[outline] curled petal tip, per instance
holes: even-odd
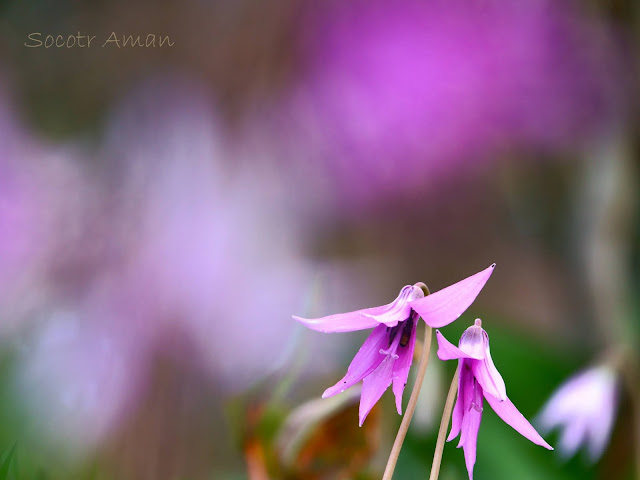
[[[322,397],[324,399],[332,397],[339,393],[343,393],[344,389],[337,389],[335,385],[332,387],[328,388],[323,392]]]
[[[536,443],[538,445],[543,447],[548,450],[553,451],[554,451],[554,447],[553,447],[548,443],[543,439],[545,438],[540,437],[541,442],[533,442]]]
[[[321,331],[318,327],[314,327],[313,324],[314,322],[310,319],[305,318],[294,315],[292,315],[292,318],[296,321],[309,328],[319,331]]]
[[[294,315],[292,315],[292,318],[296,321],[305,325],[306,325],[309,323],[309,319],[308,319]]]
[[[541,446],[546,449],[552,451],[554,451],[554,448],[550,445],[543,439],[542,438],[542,442],[533,442],[535,443],[540,446]]]
[[[490,266],[490,268],[495,268],[496,267],[496,263],[492,263]]]

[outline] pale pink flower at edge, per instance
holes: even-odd
[[[477,437],[481,421],[484,397],[499,417],[527,439],[550,450],[554,450],[538,433],[507,397],[505,383],[495,366],[490,354],[489,339],[486,332],[481,326],[481,322],[478,318],[474,325],[470,327],[462,334],[458,348],[446,340],[438,330],[436,334],[439,348],[437,354],[441,360],[459,359],[459,386],[457,400],[453,411],[451,431],[447,440],[450,441],[460,435],[458,448],[463,447],[465,460],[470,480],[473,480],[473,469],[476,458]]]
[[[418,317],[422,317],[428,325],[435,328],[445,326],[457,319],[473,302],[492,274],[495,264],[484,270],[457,283],[425,297],[422,289],[417,285],[403,287],[397,298],[388,305],[364,309],[312,319],[292,317],[311,329],[323,332],[343,332],[375,328],[352,360],[345,377],[324,392],[323,399],[344,391],[362,380],[363,382],[359,414],[359,424],[362,425],[369,412],[392,383],[398,411],[401,415],[402,396],[413,357]]]
[[[615,369],[607,365],[600,365],[583,371],[572,377],[559,387],[551,397],[543,408],[537,419],[537,423],[543,431],[549,431],[557,427],[562,428],[559,449],[564,456],[569,457],[575,453],[581,444],[586,444],[589,456],[595,462],[602,454],[609,440],[617,408],[617,375]]]

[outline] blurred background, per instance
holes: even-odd
[[[475,479],[638,479],[640,448],[639,330],[640,238],[637,75],[640,4],[632,0],[414,0],[150,2],[4,1],[0,3],[0,479],[379,479],[400,421],[388,392],[360,429],[357,425],[358,390],[320,401],[321,392],[341,377],[366,333],[324,334],[303,330],[290,315],[316,316],[389,303],[403,285],[424,281],[433,292],[497,262],[496,272],[468,313],[442,331],[452,342],[479,316],[490,336],[493,358],[516,406],[533,421],[562,382],[591,366],[606,366],[614,379],[609,405],[597,404],[600,383],[574,400],[614,420],[602,435],[603,453],[589,456],[578,432],[568,442],[557,430],[544,436],[557,450],[550,453],[526,441],[486,408],[479,437]],[[444,400],[455,365],[433,359],[395,477],[427,478]],[[445,447],[441,480],[467,479],[462,453],[453,442]]]

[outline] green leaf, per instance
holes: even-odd
[[[8,477],[9,469],[15,450],[16,446],[15,442],[9,451],[1,456],[4,457],[0,466],[0,480],[6,480]]]

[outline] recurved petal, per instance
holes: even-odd
[[[408,344],[404,347],[399,346],[395,353],[399,356],[395,361],[393,367],[393,391],[396,401],[396,407],[399,414],[402,414],[402,397],[407,381],[410,368],[412,363],[416,338],[416,326],[414,321]]]
[[[391,327],[396,326],[398,322],[406,320],[412,311],[407,302],[425,295],[419,287],[409,285],[402,288],[397,298],[392,302],[382,306],[367,308],[345,313],[336,314],[318,318],[313,318],[309,319],[296,316],[291,316],[296,320],[308,327],[314,330],[327,333],[353,331],[371,328],[383,323]]]
[[[388,334],[385,325],[378,325],[364,342],[352,361],[345,376],[333,386],[329,388],[323,393],[322,397],[326,398],[342,392],[361,380],[377,368],[386,356],[380,353],[380,348],[387,348],[387,342]]]
[[[472,369],[475,377],[482,387],[484,391],[502,401],[506,400],[506,387],[503,379],[493,363],[487,341],[487,347],[485,353],[484,359],[473,362]]]
[[[486,283],[494,270],[495,263],[486,269],[455,284],[427,296],[423,298],[412,301],[408,304],[432,327],[437,328],[447,325],[455,320],[471,305]]]
[[[523,436],[536,444],[553,451],[553,449],[538,433],[526,419],[517,409],[507,397],[502,401],[492,395],[485,392],[485,398],[499,417]]]
[[[438,350],[437,355],[440,360],[463,359],[475,359],[451,343],[436,329],[436,336],[438,344]]]
[[[479,359],[483,359],[488,348],[488,336],[481,326],[481,319],[476,319],[475,324],[464,331],[460,339],[458,346],[460,349],[472,358]]]
[[[382,307],[378,307],[377,312],[364,312],[363,315],[372,319],[379,323],[383,323],[390,327],[396,326],[399,322],[407,319],[411,314],[411,308],[409,302],[424,297],[424,292],[417,286],[408,285],[402,288],[397,298],[391,303]]]
[[[314,330],[327,333],[354,331],[376,327],[379,323],[372,318],[364,315],[365,312],[376,312],[385,307],[373,307],[375,308],[366,309],[345,313],[336,314],[318,318],[311,318],[309,319],[296,316],[292,316],[293,319],[301,323],[307,327]]]
[[[369,413],[373,407],[390,385],[392,381],[392,377],[393,365],[395,360],[392,355],[386,355],[382,362],[371,374],[364,378],[359,409],[359,425],[361,426]]]

